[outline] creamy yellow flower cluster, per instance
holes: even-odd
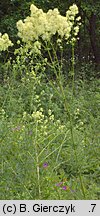
[[[6,33],[2,35],[0,32],[0,51],[4,51],[8,49],[9,46],[13,46],[13,44],[9,38],[8,34]]]
[[[60,38],[64,38],[63,37],[67,40],[70,36],[72,28],[74,24],[75,17],[78,13],[78,7],[74,4],[72,5],[66,13],[66,16],[64,16],[60,15],[60,14],[57,8],[56,8],[52,10],[51,9],[46,13],[44,13],[42,9],[38,9],[33,3],[30,8],[32,14],[25,19],[24,18],[24,22],[21,20],[20,19],[17,23],[18,32],[18,36],[21,37],[24,42],[34,41],[39,39],[40,36],[43,40],[45,40],[49,41],[51,37],[57,33],[60,37]],[[76,36],[79,30],[79,27],[77,25],[77,28],[73,30],[75,31],[75,34]],[[80,17],[78,17],[77,20],[78,22],[80,19]]]

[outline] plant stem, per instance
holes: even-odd
[[[81,186],[81,189],[84,197],[85,199],[85,192],[83,183],[82,179],[81,174],[78,163],[78,159],[76,146],[74,140],[74,136],[73,129],[72,118],[70,114],[70,125],[71,135],[73,147],[75,156],[76,164],[77,168],[77,172],[78,172]]]
[[[74,90],[74,84],[75,72],[75,68],[74,67],[75,63],[75,59],[74,46],[74,42],[72,42],[72,73],[71,71],[72,79],[72,100],[73,102]]]
[[[36,158],[36,167],[37,173],[38,187],[38,191],[39,199],[41,199],[41,194],[40,181],[40,171],[39,164],[38,151],[37,138],[37,127],[38,123],[36,121],[36,129],[34,143],[35,150]]]
[[[80,169],[78,163],[78,159],[76,146],[74,140],[73,124],[73,115],[71,113],[70,108],[67,102],[66,97],[64,90],[64,89],[61,77],[61,73],[60,69],[61,69],[60,65],[58,64],[59,73],[58,75],[52,58],[52,57],[50,52],[48,48],[48,52],[51,62],[52,66],[53,64],[55,74],[58,81],[59,89],[60,87],[60,92],[62,96],[64,102],[64,106],[65,112],[67,112],[69,118],[70,124],[70,130],[71,134],[72,144],[74,151],[76,164],[77,170],[77,174],[78,172],[80,182],[81,188],[84,198],[85,198],[85,192],[83,183],[81,174]],[[74,85],[75,71],[74,64],[75,66],[75,59],[74,46],[74,42],[72,42],[72,68],[71,72],[72,80],[72,92],[71,105],[73,105],[74,87],[75,89]],[[57,57],[55,51],[54,53],[54,48],[53,50],[54,54],[57,61]]]
[[[84,187],[82,179],[80,170],[78,164],[78,159],[76,146],[74,140],[73,124],[73,120],[71,115],[69,115],[70,119],[70,128],[71,132],[72,142],[74,150],[76,163],[77,167],[77,169],[79,176],[81,187],[83,194],[83,195],[85,199],[85,194]],[[75,71],[74,64],[75,66],[75,58],[74,45],[75,47],[74,42],[72,42],[72,75],[71,73],[72,77],[72,105],[73,103],[74,89],[75,88],[74,85]]]

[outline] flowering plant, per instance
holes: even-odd
[[[13,44],[9,38],[8,34],[6,33],[2,35],[0,32],[0,51],[4,51],[8,49],[9,46],[13,46]]]
[[[18,35],[23,41],[27,43],[39,40],[40,36],[44,41],[50,41],[51,37],[56,34],[58,34],[58,35],[61,39],[64,38],[67,40],[68,40],[71,34],[72,28],[74,27],[74,31],[74,36],[77,36],[79,30],[79,26],[80,22],[77,26],[73,27],[75,22],[75,17],[78,13],[78,7],[74,4],[72,5],[66,13],[66,16],[64,16],[60,15],[60,13],[57,8],[56,8],[52,10],[51,9],[46,13],[44,13],[42,9],[38,9],[33,3],[30,8],[31,12],[30,16],[26,17],[26,19],[24,19],[24,23],[22,20],[17,21]],[[76,21],[80,21],[80,17],[77,17]]]

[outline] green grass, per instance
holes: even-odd
[[[63,88],[69,112],[64,109],[64,99],[62,96],[61,90],[56,82],[52,84],[43,80],[38,81],[22,82],[9,80],[0,86],[0,107],[1,105],[0,114],[0,199],[66,199],[100,199],[100,190],[99,186],[100,178],[100,168],[99,160],[100,156],[99,135],[99,88],[98,90],[99,80],[94,80],[87,82],[80,81],[75,82],[75,92],[72,100],[71,86],[65,83]],[[70,112],[71,119],[68,117]]]

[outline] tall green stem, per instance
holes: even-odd
[[[74,91],[74,85],[75,71],[75,66],[74,68],[75,62],[75,57],[74,46],[74,42],[72,42],[72,69],[71,73],[72,77],[72,99],[73,101]]]
[[[74,151],[76,164],[77,170],[77,172],[79,176],[81,188],[84,198],[85,198],[85,192],[83,183],[81,174],[78,161],[77,149],[75,143],[74,138],[73,123],[73,115],[71,114],[70,107],[69,107],[67,102],[66,97],[64,90],[63,84],[61,78],[61,74],[59,71],[59,76],[57,75],[56,68],[54,68],[54,69],[58,83],[62,97],[64,101],[64,106],[65,110],[67,113],[69,117],[70,124],[70,128],[71,136],[72,144]],[[75,70],[75,66],[74,68],[75,62],[75,57],[74,48],[74,44],[72,41],[72,68],[71,72],[72,80],[72,98],[71,105],[73,105],[73,98],[75,89],[74,89],[75,87],[74,86]],[[51,62],[53,65],[54,66],[52,57],[51,56],[50,52],[48,49],[48,53],[51,60]],[[60,71],[60,66],[59,69]]]
[[[74,150],[76,163],[77,165],[77,169],[79,176],[81,187],[83,193],[84,199],[85,197],[85,192],[83,183],[80,170],[79,167],[77,152],[76,146],[74,140],[73,124],[73,119],[71,115],[70,116],[70,126],[72,141]],[[75,65],[74,67],[75,63],[75,52],[74,45],[75,47],[74,42],[72,42],[72,74],[71,72],[72,78],[72,105],[73,103],[73,99],[75,88],[74,84],[75,74]]]
[[[40,181],[40,173],[39,162],[38,151],[37,138],[37,127],[38,123],[36,121],[36,129],[34,143],[35,150],[36,158],[36,166],[37,174],[38,188],[39,199],[41,199],[41,194]]]

